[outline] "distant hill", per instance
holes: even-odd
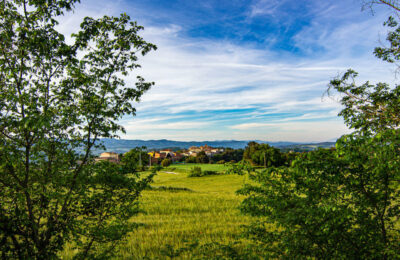
[[[335,146],[336,142],[320,142],[322,143],[317,143],[299,144],[295,144],[279,147],[282,151],[286,152],[287,151],[291,151],[302,152],[315,150],[318,148],[330,148]]]
[[[159,140],[137,140],[115,139],[101,139],[101,141],[105,146],[107,151],[111,151],[119,153],[124,153],[132,149],[132,148],[145,146],[149,150],[153,149],[157,149],[170,148],[175,150],[182,149],[186,149],[192,146],[202,146],[206,144],[213,147],[220,147],[237,149],[246,147],[247,143],[251,141],[224,140],[218,141],[176,141],[163,139]],[[290,149],[290,147],[299,147],[306,146],[310,148],[313,147],[329,147],[334,146],[335,142],[330,142],[311,144],[304,144],[292,142],[268,142],[264,141],[254,140],[255,142],[262,143],[266,143],[272,146],[282,149]],[[94,152],[97,154],[104,152],[99,150]]]

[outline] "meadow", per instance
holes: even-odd
[[[160,171],[154,179],[153,188],[142,193],[141,204],[144,212],[131,220],[140,224],[139,228],[132,232],[126,244],[119,249],[124,259],[141,259],[145,258],[156,259],[168,259],[165,253],[166,248],[178,249],[196,241],[201,244],[210,243],[220,243],[227,244],[239,241],[236,246],[241,247],[246,241],[238,239],[243,230],[241,226],[250,222],[251,218],[240,213],[238,207],[242,198],[234,193],[248,180],[246,176],[230,175],[223,175],[188,178],[187,174],[193,166],[201,166],[203,170],[222,171],[226,169],[224,165],[206,164],[187,164],[185,165],[173,165]],[[190,258],[191,252],[186,252],[177,258]],[[172,171],[177,174],[166,173]]]
[[[163,169],[162,171],[168,171],[180,173],[189,173],[193,167],[201,167],[203,171],[208,171],[225,172],[228,168],[229,167],[224,164],[209,164],[191,163],[187,163],[183,164],[175,164],[171,165],[168,167]]]

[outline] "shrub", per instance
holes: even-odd
[[[222,174],[216,171],[207,170],[202,172],[202,176],[213,175],[220,175]]]
[[[216,163],[218,164],[225,164],[225,160],[221,160]]]
[[[202,175],[202,171],[201,167],[195,166],[195,168],[194,166],[188,176],[189,177],[201,177]]]
[[[161,161],[161,166],[164,167],[169,167],[167,166],[171,165],[172,161],[169,159],[163,159],[162,163]]]
[[[203,171],[202,171],[201,167],[195,166],[191,171],[188,176],[189,177],[200,177],[212,175],[219,175],[224,174],[216,171],[207,170]]]
[[[187,163],[196,163],[196,157],[190,156],[186,158],[185,161]]]

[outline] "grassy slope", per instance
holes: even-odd
[[[166,258],[159,252],[168,244],[176,248],[184,246],[186,241],[190,242],[197,240],[201,243],[217,242],[226,243],[232,242],[236,236],[241,233],[240,225],[249,223],[250,218],[240,214],[237,208],[241,199],[234,192],[241,187],[246,180],[246,176],[229,175],[211,176],[196,178],[188,178],[186,173],[170,174],[160,172],[156,177],[152,186],[163,186],[184,187],[190,189],[194,192],[181,191],[177,192],[165,191],[145,191],[141,200],[145,212],[132,220],[145,225],[133,232],[126,245],[120,249],[124,258],[137,259],[148,257],[152,259]],[[224,165],[200,165],[205,170],[223,170]],[[171,167],[178,167],[182,170],[188,170],[194,165],[174,165]]]

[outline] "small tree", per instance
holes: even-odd
[[[269,146],[271,145],[265,144],[261,144],[254,142],[249,142],[245,150],[243,155],[243,159],[249,160],[251,162],[255,165],[257,165],[267,167],[276,166],[280,166],[284,164],[284,160],[282,155],[279,149]]]
[[[172,161],[169,159],[163,159],[161,163],[161,166],[164,167],[169,167],[167,166],[171,165]]]
[[[146,147],[137,147],[133,149],[132,149],[124,154],[123,155],[121,161],[124,164],[128,167],[132,173],[138,171],[142,171],[144,168],[144,166],[149,164],[149,157],[145,150],[146,150]]]
[[[152,177],[142,179],[127,177],[129,172],[124,166],[106,162],[94,163],[91,150],[99,146],[98,139],[117,137],[117,133],[125,130],[117,121],[125,114],[136,114],[133,105],[154,83],[146,83],[140,76],[135,87],[126,87],[123,78],[130,70],[139,67],[137,54],[145,54],[156,47],[146,42],[136,33],[142,29],[125,14],[118,17],[104,17],[99,19],[85,18],[81,24],[81,30],[72,35],[74,43],[70,45],[65,42],[65,37],[56,30],[57,17],[73,9],[77,0],[9,0],[0,2],[0,240],[0,253],[2,258],[37,259],[54,259],[70,240],[78,258],[109,257],[117,243],[135,226],[126,220],[137,212],[137,198]]]

